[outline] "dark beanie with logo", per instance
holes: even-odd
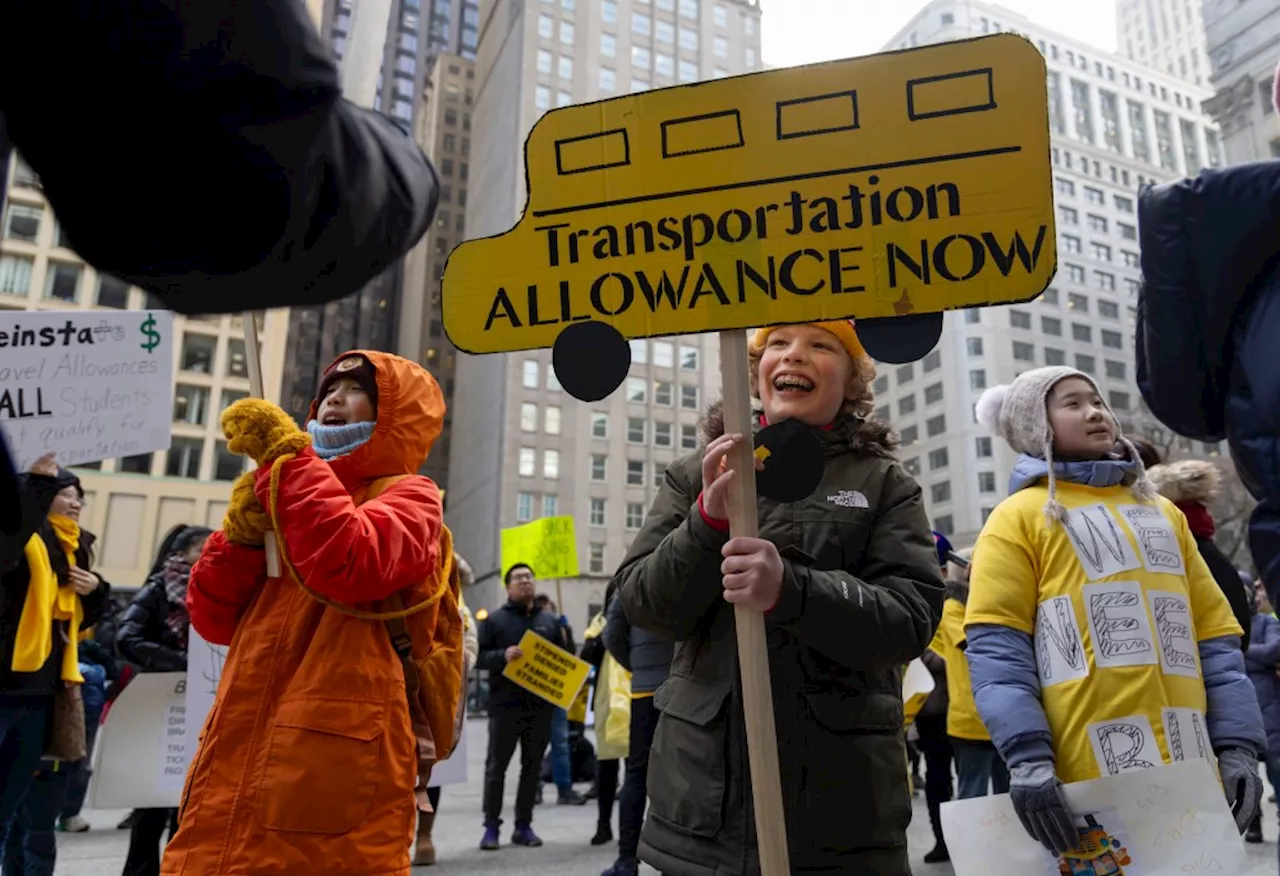
[[[324,373],[316,398],[317,409],[338,379],[347,378],[355,381],[366,394],[376,411],[378,403],[378,392],[375,368],[363,355],[351,355],[338,360]]]

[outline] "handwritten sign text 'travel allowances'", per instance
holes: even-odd
[[[172,411],[174,352],[172,314],[166,311],[34,311],[9,313],[0,319],[0,426],[23,469],[45,452],[55,451],[60,464],[70,466],[165,449],[169,446]]]

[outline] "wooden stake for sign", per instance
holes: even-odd
[[[261,362],[256,313],[248,312],[242,316],[246,362],[249,378],[251,395],[258,398],[266,399]],[[281,576],[279,551],[274,530],[265,533],[264,542],[268,577],[277,578]]]
[[[762,612],[739,605],[734,607],[744,712],[761,876],[790,876],[790,870],[764,618]],[[749,439],[731,450],[727,464],[737,473],[730,483],[728,505],[731,537],[756,537],[758,530],[756,488],[752,436],[750,391],[747,364],[747,338],[744,330],[733,330],[720,332],[720,352],[725,432],[746,435]]]

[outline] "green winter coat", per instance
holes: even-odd
[[[820,434],[827,460],[824,478],[812,497],[790,505],[759,499],[759,535],[777,544],[784,561],[783,595],[766,622],[792,872],[848,873],[863,876],[910,876],[905,832],[912,813],[903,743],[902,667],[926,649],[940,620],[944,589],[920,488],[893,458],[892,434],[885,423],[844,418]],[[739,676],[733,607],[722,599],[721,550],[729,536],[708,525],[698,512],[702,452],[674,461],[644,525],[614,579],[631,623],[677,641],[671,675],[654,697],[662,715],[650,755],[648,786],[650,805],[639,856],[668,876],[748,876],[759,872]],[[714,408],[703,431],[709,440],[724,432],[719,412]]]

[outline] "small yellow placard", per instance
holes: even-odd
[[[501,546],[501,565],[504,573],[516,563],[528,564],[539,579],[550,579],[576,577],[579,573],[579,567],[573,516],[558,516],[539,519],[527,524],[502,530],[500,534]]]
[[[607,323],[627,339],[832,319],[890,317],[1028,300],[1043,292],[1057,269],[1045,61],[1030,41],[1009,33],[903,51],[667,88],[548,112],[537,122],[525,146],[529,199],[517,227],[496,237],[464,242],[450,255],[442,283],[443,326],[457,348],[476,354],[552,347],[564,328],[584,320]]]
[[[530,630],[526,630],[519,644],[523,656],[506,664],[502,675],[524,689],[561,708],[567,709],[572,706],[590,671],[590,664],[568,653]]]

